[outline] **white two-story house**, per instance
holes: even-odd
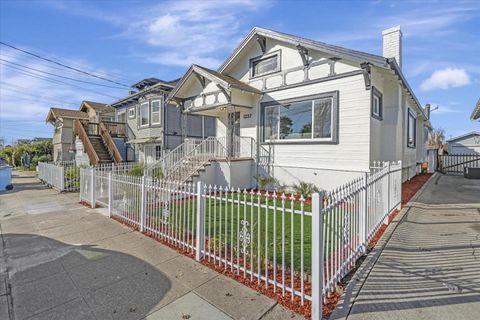
[[[290,186],[301,181],[310,182],[324,189],[330,189],[369,171],[373,161],[402,160],[404,181],[416,174],[418,164],[426,160],[427,135],[430,129],[428,110],[423,109],[402,72],[402,34],[399,26],[383,31],[383,56],[348,49],[291,35],[255,27],[216,71],[194,64],[177,84],[168,97],[169,103],[176,103],[187,114],[213,116],[216,120],[216,135],[230,154],[228,160],[209,167],[211,173],[204,179],[216,183],[226,182],[239,187],[255,186],[256,175],[270,175],[283,185]],[[246,156],[245,150],[255,150]]]

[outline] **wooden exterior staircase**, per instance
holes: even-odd
[[[121,123],[107,122],[94,123],[83,120],[77,119],[74,122],[74,133],[83,143],[85,152],[86,152],[90,160],[90,164],[94,166],[99,164],[114,163],[119,163],[124,162],[123,158],[118,150],[112,137],[112,136],[119,137],[125,137],[125,124]]]

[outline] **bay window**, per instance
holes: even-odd
[[[160,100],[156,100],[151,102],[151,124],[160,124]]]
[[[286,101],[278,103],[268,103],[264,106],[263,123],[263,140],[266,141],[317,141],[336,142],[338,103],[337,93],[334,92],[303,99],[299,101]]]
[[[147,102],[143,102],[145,103],[140,104],[140,126],[148,126],[149,124],[149,103]]]

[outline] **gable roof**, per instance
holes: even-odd
[[[477,102],[475,107],[471,115],[471,120],[475,120],[480,119],[480,98]]]
[[[90,108],[94,110],[99,113],[108,112],[114,112],[115,109],[107,105],[107,104],[90,101],[82,101],[80,108],[80,111],[84,111],[86,106],[87,107]]]
[[[451,139],[447,140],[447,142],[452,142],[464,139],[465,138],[472,136],[476,136],[476,135],[480,136],[480,132],[474,131],[467,133]]]
[[[222,74],[242,50],[255,36],[259,35],[264,37],[273,39],[294,45],[300,45],[308,49],[319,51],[330,54],[334,57],[343,58],[360,63],[367,63],[380,68],[393,71],[398,77],[408,94],[416,104],[418,109],[422,114],[425,120],[428,120],[424,111],[419,101],[408,83],[395,59],[355,50],[350,49],[317,41],[264,28],[254,27],[242,41],[239,45],[217,70]]]
[[[168,96],[167,100],[169,100],[175,96],[175,95],[180,89],[184,84],[191,74],[195,73],[209,80],[219,84],[225,89],[234,88],[245,91],[259,94],[263,93],[261,91],[239,80],[232,77],[210,69],[197,65],[193,64],[184,75],[177,84],[172,92]]]
[[[165,82],[161,80],[155,84],[151,86],[146,87],[143,89],[137,92],[135,92],[127,96],[108,105],[109,106],[115,108],[138,100],[138,98],[142,95],[163,87],[166,90],[172,90],[175,86],[179,79],[174,80]]]
[[[76,110],[57,108],[50,108],[50,109],[47,115],[46,122],[52,122],[59,118],[81,119],[88,119],[88,114],[84,112]]]

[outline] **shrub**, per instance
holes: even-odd
[[[319,190],[313,183],[301,182],[297,185],[296,183],[293,187],[295,194],[303,196],[304,198],[311,197],[312,194],[318,192],[319,192]]]
[[[129,170],[127,174],[132,176],[139,177],[143,176],[144,174],[145,165],[142,163],[140,163],[134,166]]]
[[[266,190],[270,187],[274,187],[277,182],[278,181],[274,178],[269,176],[259,175],[255,177],[256,182],[257,180],[258,188],[261,190]]]

